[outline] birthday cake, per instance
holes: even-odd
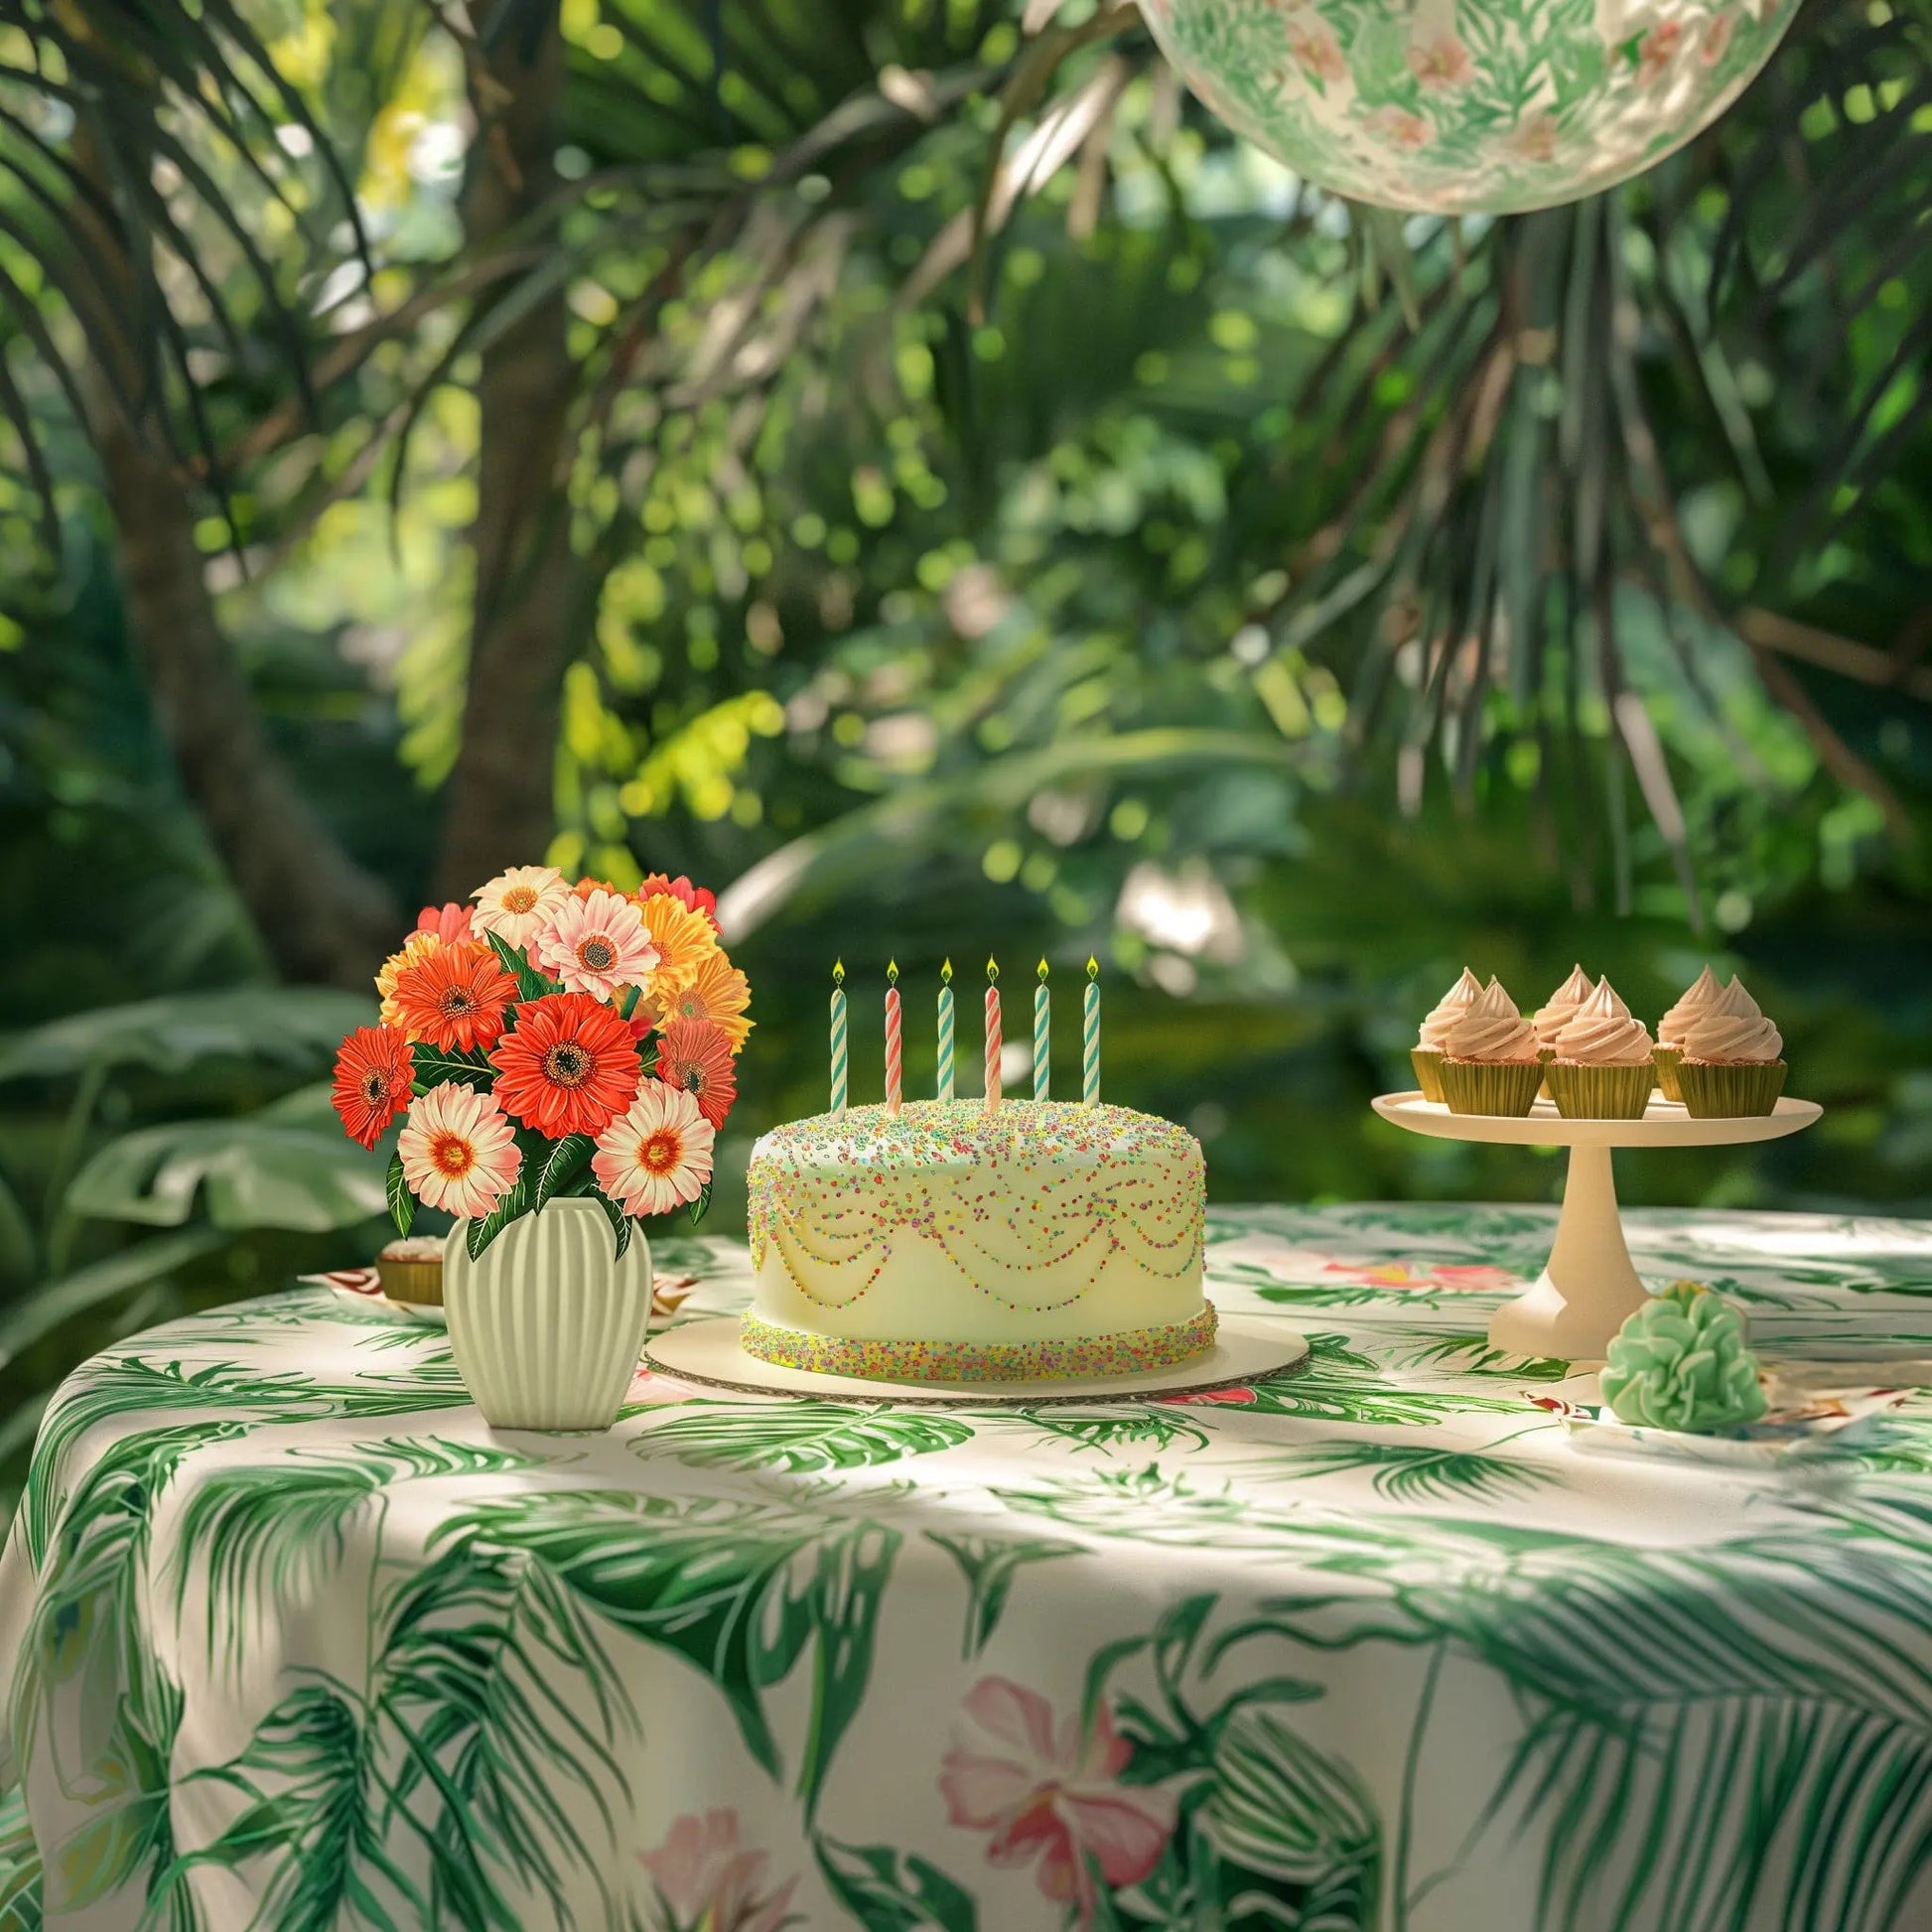
[[[1203,1296],[1204,1160],[1194,1137],[1173,1123],[1107,1103],[958,1100],[856,1107],[783,1125],[758,1142],[750,1166],[750,1239],[758,1286],[740,1334],[747,1353],[777,1366],[875,1379],[960,1382],[1086,1378],[1169,1367],[1205,1352],[1215,1339],[1216,1311]]]

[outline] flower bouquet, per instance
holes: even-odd
[[[632,1221],[687,1206],[695,1222],[709,1205],[715,1138],[736,1099],[735,1058],[750,1032],[748,984],[721,946],[711,893],[656,875],[628,894],[595,879],[571,884],[555,868],[528,866],[509,869],[473,894],[474,905],[431,906],[377,976],[381,1024],[351,1032],[338,1055],[333,1099],[347,1134],[368,1148],[406,1111],[386,1185],[393,1219],[406,1236],[420,1202],[458,1217],[446,1250],[446,1303],[459,1365],[487,1415],[485,1352],[507,1356],[497,1367],[526,1381],[544,1316],[511,1309],[512,1289],[551,1298],[599,1272],[622,1279],[615,1336],[627,1334],[639,1274],[648,1321],[648,1258],[625,1270]],[[484,1302],[512,1325],[484,1352]],[[581,1229],[609,1222],[603,1257],[585,1254]],[[622,1371],[626,1383],[644,1332],[640,1324]],[[521,1398],[494,1403],[502,1411],[533,1407]]]

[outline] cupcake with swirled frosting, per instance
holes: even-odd
[[[1440,1072],[1445,1100],[1451,1112],[1465,1114],[1527,1116],[1537,1096],[1543,1075],[1535,1031],[1497,980],[1492,979],[1479,996],[1444,1031]]]
[[[1695,1019],[1713,1010],[1723,998],[1723,986],[1707,963],[1696,980],[1659,1021],[1654,1055],[1657,1082],[1667,1099],[1681,1102],[1683,1097],[1677,1080],[1677,1068],[1681,1055],[1681,1041],[1684,1031]]]
[[[1553,1058],[1556,1037],[1592,994],[1595,985],[1581,964],[1576,964],[1568,977],[1551,995],[1548,1001],[1532,1015],[1531,1023],[1537,1035],[1539,1049]]]
[[[1676,1071],[1685,1106],[1695,1118],[1732,1118],[1767,1115],[1773,1111],[1786,1075],[1781,1035],[1734,976],[1714,1006],[1692,1017],[1684,1026],[1678,1040],[1680,1057]]]
[[[1419,1030],[1418,1043],[1411,1051],[1412,1063],[1425,1098],[1440,1103],[1444,1098],[1439,1073],[1443,1056],[1442,1037],[1449,1026],[1481,996],[1483,983],[1465,966],[1458,980],[1424,1019]]]
[[[1648,1032],[1604,977],[1555,1037],[1555,1057],[1545,1065],[1545,1077],[1560,1113],[1568,1119],[1636,1119],[1644,1114],[1653,1082],[1652,1042]]]

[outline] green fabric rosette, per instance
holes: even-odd
[[[1735,1309],[1698,1282],[1680,1280],[1630,1315],[1612,1340],[1598,1382],[1606,1406],[1617,1419],[1632,1426],[1709,1433],[1759,1421],[1767,1407],[1755,1360],[1746,1343],[1743,1320]]]

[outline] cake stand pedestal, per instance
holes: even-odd
[[[1618,1215],[1611,1150],[1728,1145],[1775,1140],[1809,1127],[1823,1112],[1817,1103],[1784,1097],[1769,1115],[1720,1119],[1693,1118],[1683,1107],[1654,1094],[1642,1119],[1568,1120],[1545,1098],[1525,1117],[1457,1114],[1412,1090],[1379,1096],[1371,1103],[1378,1114],[1409,1131],[1434,1138],[1568,1149],[1569,1164],[1556,1239],[1542,1274],[1525,1294],[1496,1311],[1487,1332],[1490,1345],[1516,1354],[1599,1361],[1626,1316],[1644,1304],[1646,1293],[1631,1263]]]

